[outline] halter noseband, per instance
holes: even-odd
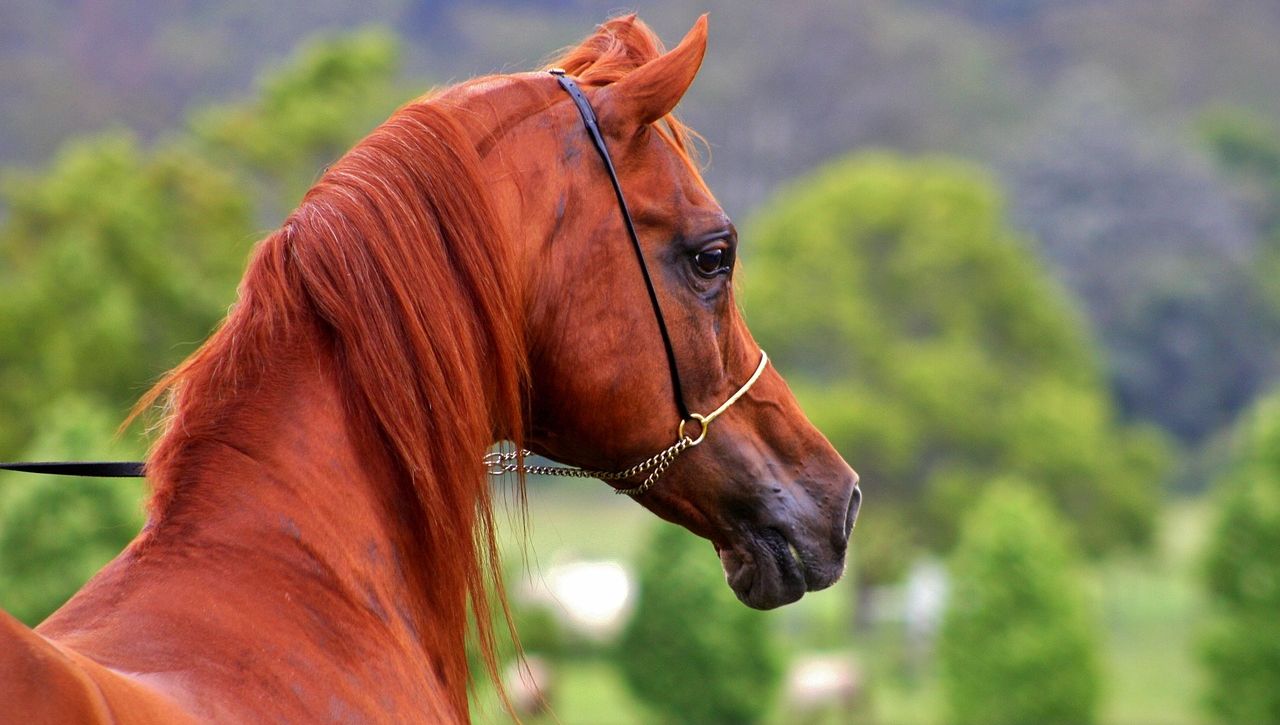
[[[615,493],[636,496],[648,490],[681,452],[704,441],[713,421],[747,393],[761,376],[768,363],[768,356],[762,349],[759,364],[747,381],[715,410],[705,415],[690,412],[685,403],[675,354],[663,313],[617,173],[600,130],[595,112],[576,82],[560,68],[549,71],[574,102],[609,177],[634,251],[639,264],[667,357],[676,409],[680,417],[675,443],[649,458],[621,471],[604,471],[562,466],[532,466],[521,463],[522,457],[533,454],[527,450],[489,453],[482,459],[490,475],[502,475],[509,472],[523,471],[527,473],[617,481],[648,472],[645,481],[631,488],[615,488]],[[115,477],[140,477],[145,475],[143,462],[33,462],[29,463],[0,463],[0,470],[9,470],[60,475]],[[696,436],[689,435],[685,428],[689,421],[697,421],[700,427]]]

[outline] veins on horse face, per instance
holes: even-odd
[[[563,160],[565,164],[571,167],[576,167],[581,158],[582,148],[578,145],[580,141],[575,134],[571,138],[567,132],[560,147],[563,149]]]
[[[555,209],[554,215],[556,222],[556,229],[558,229],[565,216],[565,213],[568,201],[568,194],[562,191],[558,196]]]

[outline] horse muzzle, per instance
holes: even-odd
[[[766,522],[760,525],[741,528],[731,542],[715,544],[730,587],[743,604],[758,609],[771,609],[799,600],[806,592],[822,590],[837,582],[844,573],[848,540],[854,526],[861,502],[861,493],[857,483],[857,475],[850,471],[851,480],[843,488],[844,496],[834,514],[816,507],[801,506],[789,497],[781,500],[788,502],[773,507]],[[804,516],[798,515],[801,508],[807,509]]]

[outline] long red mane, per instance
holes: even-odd
[[[148,476],[155,488],[149,506],[153,521],[163,520],[181,492],[183,470],[197,462],[201,440],[217,439],[229,403],[253,387],[274,347],[302,326],[317,326],[331,343],[350,411],[374,426],[410,487],[426,526],[425,549],[433,554],[433,580],[464,585],[478,623],[490,622],[486,577],[499,578],[490,489],[479,456],[496,436],[521,437],[525,353],[516,274],[508,267],[505,234],[481,185],[476,154],[464,132],[447,113],[425,102],[405,106],[328,170],[282,227],[259,244],[240,287],[239,300],[221,327],[199,351],[161,381],[139,404],[144,407],[165,393],[169,394],[167,424],[148,460]],[[482,623],[477,638],[492,667],[493,635]],[[465,682],[464,673],[449,673],[448,681]]]
[[[148,459],[148,476],[154,488],[149,507],[152,522],[165,520],[183,497],[184,471],[199,464],[200,441],[217,440],[234,401],[260,383],[273,347],[299,330],[318,330],[331,348],[350,414],[373,427],[409,486],[421,521],[449,523],[424,527],[425,548],[433,554],[433,580],[464,586],[490,676],[496,678],[490,590],[504,609],[490,488],[479,457],[492,440],[504,437],[520,442],[526,378],[519,275],[510,266],[506,233],[481,182],[480,159],[462,128],[456,109],[427,98],[405,106],[328,169],[281,228],[258,244],[239,289],[239,299],[219,329],[195,354],[166,376],[138,403],[134,414],[166,399],[164,427]],[[612,20],[554,61],[591,87],[611,83],[665,51],[658,38],[641,22],[629,16]],[[663,132],[687,160],[692,132],[669,115]],[[449,682],[466,681],[465,671],[444,673]]]

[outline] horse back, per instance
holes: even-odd
[[[176,705],[144,685],[46,639],[0,609],[0,700],[6,717],[15,716],[26,725],[77,723],[125,723],[154,724],[188,722],[191,718]]]

